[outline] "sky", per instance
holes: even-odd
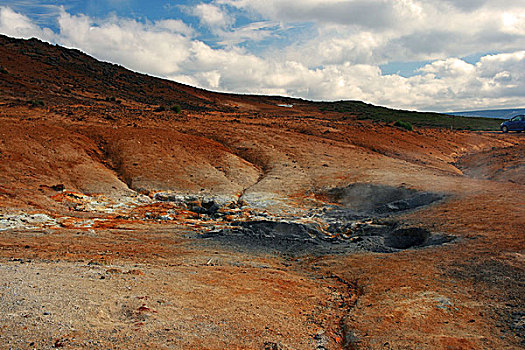
[[[359,100],[388,107],[413,110],[446,112],[468,110],[525,107],[525,1],[521,0],[214,0],[208,1],[128,0],[52,1],[3,0],[0,4],[0,33],[17,38],[37,37],[42,40],[83,51],[101,60],[120,64],[132,70],[216,91],[290,96],[316,100]]]

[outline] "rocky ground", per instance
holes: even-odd
[[[141,76],[129,78],[123,70],[113,81],[122,91],[118,103],[106,98],[111,90],[85,60],[74,74],[55,80],[56,86],[43,92],[39,85],[53,82],[43,67],[32,79],[30,64],[11,65],[1,62],[11,76],[2,80],[0,103],[0,348],[14,349],[517,349],[525,347],[525,242],[524,134],[464,131],[417,127],[412,131],[335,112],[324,112],[305,102],[286,109],[272,98],[213,94],[186,87],[177,93],[190,98],[181,113],[158,108],[173,92],[151,77],[145,96],[125,85],[141,81]],[[28,45],[18,63],[42,53]],[[55,57],[72,62],[74,54],[67,50]],[[69,82],[66,93],[58,80]]]

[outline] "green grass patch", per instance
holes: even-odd
[[[352,115],[361,120],[375,120],[389,123],[393,123],[397,121],[402,121],[409,123],[413,126],[424,127],[437,127],[458,130],[498,130],[502,119],[490,118],[452,116],[444,114],[428,112],[418,112],[402,110],[395,110],[384,107],[376,106],[359,101],[339,101],[337,102],[318,102],[317,104],[322,111],[343,113]]]
[[[397,127],[400,127],[405,129],[409,131],[413,131],[413,127],[411,123],[409,122],[407,122],[398,120],[396,121],[395,121],[393,125]]]
[[[176,113],[180,113],[182,109],[180,105],[176,104],[175,104],[170,107],[170,109],[171,111]]]
[[[45,106],[45,104],[42,100],[36,99],[38,100],[33,100],[29,101],[29,104],[33,107],[41,107]]]

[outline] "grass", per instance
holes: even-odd
[[[403,128],[409,131],[413,131],[413,127],[411,123],[409,122],[407,122],[398,120],[392,125]]]
[[[398,121],[402,121],[418,127],[438,127],[459,130],[498,130],[502,119],[491,118],[463,117],[446,115],[438,113],[397,110],[376,106],[358,101],[339,101],[337,102],[318,102],[319,108],[323,111],[345,113],[353,115],[359,119],[374,120],[390,123]]]
[[[41,107],[45,106],[45,104],[42,100],[36,99],[38,100],[33,100],[29,101],[29,104],[33,107]]]
[[[180,113],[182,109],[180,105],[176,104],[175,104],[170,107],[170,109],[171,111],[176,113]]]

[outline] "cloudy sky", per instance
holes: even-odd
[[[525,2],[521,0],[214,0],[210,1],[126,0],[55,1],[51,0],[3,0],[0,6],[0,33],[19,38],[37,37],[43,40],[79,49],[99,59],[120,64],[130,69],[217,91],[283,95],[318,100],[354,99],[396,108],[435,111],[453,111],[495,108],[525,107]]]

